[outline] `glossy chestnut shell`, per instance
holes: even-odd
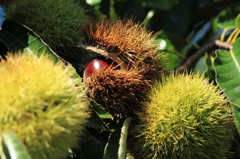
[[[100,56],[102,57],[98,57],[91,60],[87,65],[84,71],[83,78],[86,79],[94,74],[95,72],[100,71],[104,71],[108,68],[112,66],[113,66],[113,61],[109,59],[105,59],[107,58]]]

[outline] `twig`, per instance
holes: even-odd
[[[205,53],[212,49],[216,46],[227,49],[232,49],[232,45],[228,43],[219,41],[220,40],[215,40],[217,41],[211,42],[207,44],[201,48],[194,54],[187,59],[185,63],[176,70],[176,72],[182,72],[189,69],[195,64],[198,59],[202,57]]]
[[[221,48],[228,49],[232,49],[232,45],[226,42],[221,42],[223,41],[216,40],[215,43],[216,46]]]
[[[127,117],[129,118],[126,118],[123,124],[122,130],[121,131],[121,135],[119,143],[118,155],[118,159],[125,159],[126,157],[126,145],[127,141],[128,131],[132,117]]]

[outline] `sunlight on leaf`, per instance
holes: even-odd
[[[233,49],[229,51],[225,50],[217,50],[216,52],[217,56],[213,62],[213,66],[216,72],[216,80],[217,84],[221,87],[225,94],[230,100],[234,108],[234,114],[235,120],[237,120],[236,124],[238,128],[239,134],[240,132],[240,124],[239,126],[240,118],[240,110],[239,112],[240,104],[240,39],[239,37],[233,45]]]

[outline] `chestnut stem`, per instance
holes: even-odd
[[[109,58],[115,62],[120,66],[122,70],[127,70],[127,64],[118,57],[117,58],[117,54],[115,53],[110,53],[104,50],[97,48],[93,46],[87,46],[80,43],[75,46],[80,47],[86,50],[86,51],[100,54],[108,58]]]
[[[182,72],[190,68],[195,64],[197,60],[203,56],[204,54],[210,50],[215,46],[221,47],[227,49],[232,49],[232,45],[226,42],[222,42],[218,40],[214,40],[216,41],[207,44],[200,49],[194,54],[188,58],[186,62],[180,67],[175,71],[180,72]]]

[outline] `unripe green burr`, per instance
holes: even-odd
[[[73,0],[18,0],[4,9],[5,19],[12,20],[26,26],[35,32],[60,56],[66,60],[70,62],[80,62],[84,55],[80,56],[76,56],[76,54],[79,55],[79,48],[76,47],[76,45],[81,39],[83,35],[81,29],[88,18],[86,14],[86,10],[77,2]]]
[[[56,64],[50,59],[43,55],[38,58],[25,54],[7,55],[7,61],[1,61],[0,66],[1,83],[0,88],[0,132],[14,131],[18,137],[26,146],[30,154],[33,159],[57,159],[65,157],[68,155],[68,149],[77,146],[79,140],[88,117],[89,117],[88,108],[88,101],[82,88],[75,86],[76,84],[62,64]]]
[[[230,107],[222,92],[218,90],[217,86],[208,83],[208,80],[197,74],[183,75],[171,75],[168,77],[162,79],[162,82],[156,82],[148,95],[149,99],[149,102],[144,103],[146,107],[142,112],[138,112],[138,121],[130,127],[130,136],[128,142],[128,148],[131,154],[137,159],[190,159],[222,159],[227,158],[230,153],[230,145],[233,138],[233,132],[234,126]]]

